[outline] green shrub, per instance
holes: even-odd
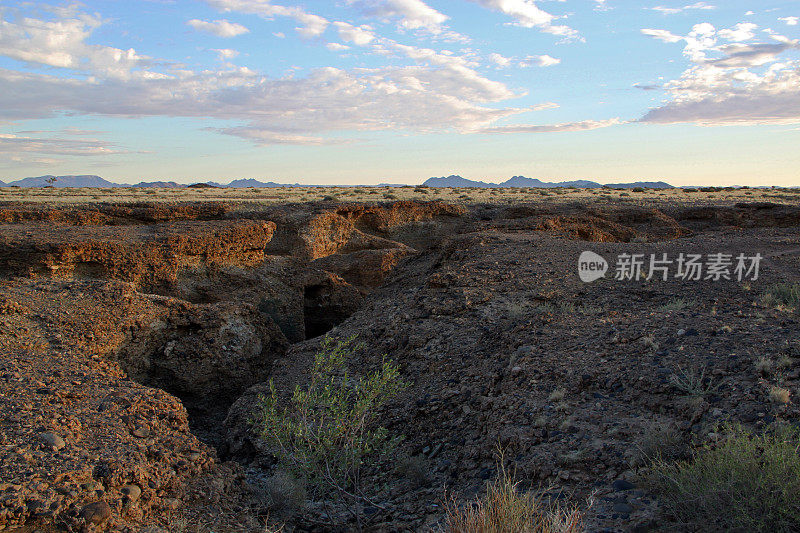
[[[796,531],[800,521],[800,456],[797,451],[800,444],[800,431],[783,427],[757,436],[737,425],[722,428],[724,438],[720,443],[706,445],[695,452],[692,459],[675,463],[659,459],[653,463],[649,480],[656,492],[660,494],[669,514],[684,526],[706,532],[712,531],[785,532]]]
[[[380,464],[396,447],[401,438],[391,438],[385,428],[377,426],[376,421],[379,409],[406,387],[395,364],[385,361],[380,368],[355,380],[348,372],[346,362],[362,346],[354,345],[355,336],[338,342],[327,336],[316,355],[308,383],[303,387],[297,385],[290,399],[288,407],[280,408],[274,383],[270,382],[271,395],[261,397],[260,411],[253,421],[261,435],[271,447],[280,467],[285,468],[303,482],[310,496],[325,500],[332,497],[345,504],[360,528],[362,505],[367,504],[382,508],[372,500],[374,496],[363,478],[364,469]]]

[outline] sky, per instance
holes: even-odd
[[[604,183],[660,179],[675,185],[763,185],[800,186],[800,1],[742,0],[323,0],[112,0],[58,3],[1,1],[0,6],[0,179],[5,181],[39,175],[97,174],[116,182],[172,180],[184,183],[245,178],[307,184],[417,184],[432,176],[455,175],[499,183],[516,174],[545,180],[590,179]]]

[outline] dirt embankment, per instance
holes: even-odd
[[[220,463],[212,444],[218,443],[227,408],[247,387],[268,378],[273,363],[293,343],[325,332],[351,315],[368,292],[379,285],[402,258],[418,251],[394,238],[423,233],[427,225],[453,225],[463,211],[445,204],[410,204],[332,209],[302,208],[228,216],[225,206],[109,206],[37,210],[13,206],[0,209],[3,272],[0,377],[3,406],[0,428],[0,529],[21,524],[53,524],[64,527],[117,530],[170,516],[197,501],[200,509],[228,503],[233,510],[249,501],[236,466]],[[276,233],[290,246],[272,245]]]
[[[701,353],[715,376],[739,376],[751,362],[727,357],[733,331],[740,356],[768,341],[778,359],[793,321],[760,324],[747,293],[721,298],[716,287],[578,286],[573,276],[573,254],[591,241],[615,252],[653,244],[671,251],[690,244],[703,251],[719,245],[754,248],[763,244],[775,253],[795,241],[778,229],[798,225],[798,208],[766,205],[655,209],[598,204],[551,207],[543,203],[511,207],[478,206],[468,209],[440,202],[398,202],[380,205],[315,204],[259,208],[214,204],[63,207],[0,206],[0,402],[0,529],[22,524],[137,531],[140,524],[156,524],[169,530],[168,517],[188,512],[229,520],[232,514],[257,523],[239,465],[221,462],[215,447],[244,462],[260,460],[246,421],[257,385],[274,376],[285,388],[302,381],[302,370],[322,333],[357,334],[371,347],[355,364],[367,369],[385,353],[400,362],[413,387],[384,417],[390,429],[409,436],[408,454],[424,457],[433,476],[424,486],[387,495],[386,528],[418,528],[436,518],[435,502],[446,484],[468,495],[492,474],[494,445],[498,440],[511,450],[530,481],[553,482],[582,495],[599,482],[608,498],[595,522],[611,527],[654,516],[646,495],[616,494],[605,485],[628,477],[635,436],[651,424],[673,425],[688,442],[718,410],[742,419],[767,420],[796,415],[792,406],[779,410],[767,405],[751,377],[732,377],[738,394],[688,409],[671,394],[667,380]],[[697,303],[676,317],[656,309],[689,292]],[[567,389],[563,403],[549,399],[558,388]],[[794,267],[772,258],[775,273]]]

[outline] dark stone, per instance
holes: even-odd
[[[616,479],[612,484],[612,488],[616,491],[626,491],[635,488],[634,484],[626,480],[620,479]]]
[[[624,515],[629,514],[633,511],[633,507],[626,503],[615,503],[612,509],[616,513],[622,514]]]
[[[112,509],[105,501],[99,501],[86,505],[81,512],[81,517],[85,519],[87,523],[98,525],[104,522],[110,518],[112,514]]]

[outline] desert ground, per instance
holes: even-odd
[[[668,202],[690,203],[711,201],[720,202],[753,201],[760,200],[782,202],[796,202],[800,194],[797,189],[712,187],[696,188],[646,189],[634,191],[630,189],[526,188],[432,188],[423,186],[349,187],[325,187],[231,188],[28,188],[0,187],[0,201],[63,204],[102,202],[126,203],[131,202],[227,202],[260,204],[302,203],[320,201],[363,202],[381,202],[401,200],[431,201],[438,200],[467,205],[485,203],[513,203],[546,199],[550,203],[564,200],[595,199],[617,200],[634,203],[657,200]]]
[[[243,531],[457,531],[452,514],[475,508],[489,485],[513,475],[515,493],[535,495],[553,527],[530,531],[725,531],[737,516],[687,513],[662,482],[670,467],[725,447],[734,426],[755,436],[780,432],[790,444],[800,422],[800,318],[795,297],[800,278],[800,191],[787,189],[621,190],[599,189],[436,189],[419,187],[249,189],[0,189],[0,531],[234,532]],[[264,430],[264,397],[288,406],[293,389],[309,387],[317,355],[330,343],[355,338],[358,344],[345,353],[346,378],[337,373],[337,386],[357,387],[391,362],[403,384],[370,414],[395,442],[389,454],[362,462],[356,481],[370,496],[318,489],[311,478],[283,468]],[[685,279],[638,274],[616,280],[613,261],[624,254],[676,258],[683,254],[761,255],[758,276]],[[740,531],[798,531],[797,450],[781,464],[787,506]],[[583,251],[593,251],[612,263],[605,277],[586,284],[578,277],[578,259]],[[763,471],[769,462],[766,448],[757,448]],[[579,518],[572,526],[556,523],[567,515]],[[705,479],[697,469],[687,483]]]

